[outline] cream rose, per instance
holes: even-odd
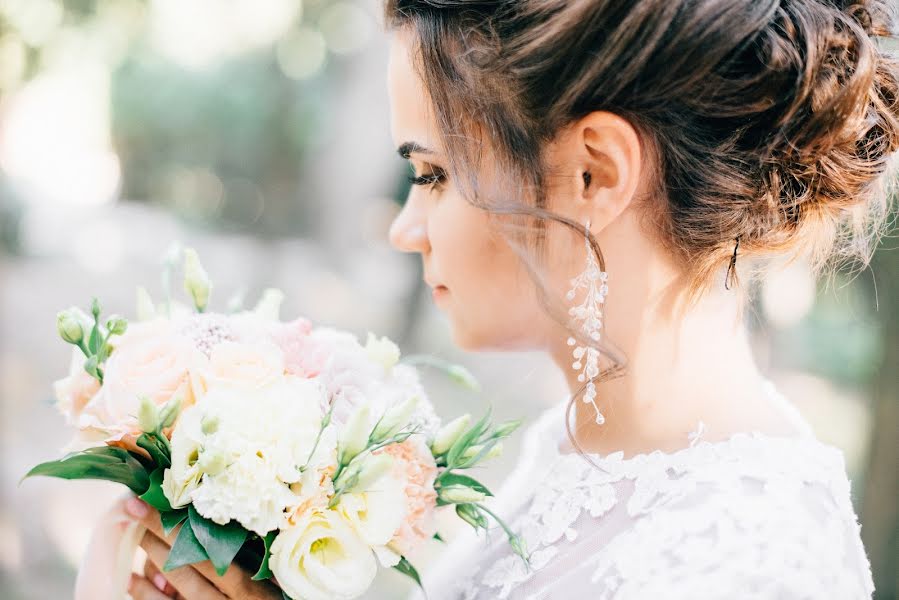
[[[281,588],[291,597],[306,600],[350,600],[363,594],[370,586],[377,572],[377,564],[371,549],[339,514],[332,510],[310,511],[294,525],[281,531],[272,544],[269,565]]]
[[[104,382],[100,390],[84,407],[78,417],[77,425],[80,429],[102,432],[108,441],[118,441],[127,436],[141,434],[136,419],[142,396],[161,407],[174,398],[180,399],[182,407],[190,406],[195,400],[194,387],[195,375],[203,369],[206,360],[189,339],[175,332],[168,320],[159,319],[150,322],[133,324],[115,344],[115,348],[104,369]]]
[[[234,387],[257,388],[268,385],[285,375],[284,353],[274,343],[262,341],[251,343],[243,343],[226,341],[215,346],[211,352],[208,371],[206,377],[209,383],[215,383]]]

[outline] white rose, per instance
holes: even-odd
[[[201,425],[202,412],[196,406],[192,406],[181,413],[178,423],[173,432],[171,443],[172,450],[171,454],[172,466],[164,472],[162,488],[165,496],[174,508],[183,507],[190,503],[192,493],[199,485],[202,474],[199,468],[197,459],[202,446],[203,436]]]
[[[387,545],[404,522],[407,512],[407,506],[405,494],[405,482],[396,476],[389,474],[378,479],[363,492],[342,494],[335,509],[367,544],[373,548]]]
[[[369,588],[377,573],[377,564],[371,549],[341,517],[337,512],[330,510],[309,512],[295,525],[281,531],[272,544],[269,565],[282,589],[293,598],[308,600],[348,600],[359,597]]]

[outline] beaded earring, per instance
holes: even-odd
[[[578,276],[570,280],[571,287],[565,298],[570,302],[574,301],[578,290],[584,288],[587,292],[582,302],[570,308],[568,313],[577,321],[581,321],[580,328],[589,341],[599,342],[603,314],[601,310],[608,291],[608,273],[600,270],[597,260],[589,242],[590,219],[585,224],[586,267]],[[593,381],[599,374],[599,349],[593,345],[581,346],[574,337],[568,337],[567,344],[573,347],[572,355],[575,360],[572,364],[572,368],[579,372],[578,381],[587,383],[583,402],[592,404],[596,413],[595,420],[597,424],[603,424],[605,420],[596,403],[596,388]]]

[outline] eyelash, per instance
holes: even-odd
[[[408,176],[408,181],[413,185],[424,186],[428,186],[432,189],[445,181],[446,175],[442,169],[434,167],[432,173],[428,173],[417,176],[412,175]]]

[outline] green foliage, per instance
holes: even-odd
[[[199,515],[192,504],[188,506],[188,520],[195,536],[219,575],[224,575],[239,550],[247,539],[248,532],[237,521],[232,521],[225,525],[220,525]]]
[[[45,462],[34,467],[24,477],[47,476],[69,479],[100,479],[124,484],[136,494],[140,495],[146,492],[150,484],[150,479],[143,465],[125,449],[109,446],[102,446],[70,454],[59,460]]]
[[[269,567],[270,552],[271,546],[278,533],[277,531],[272,531],[262,538],[264,545],[264,554],[259,568],[252,578],[252,579],[257,581],[271,578],[273,574]]]
[[[165,469],[160,467],[155,470],[151,473],[149,478],[150,482],[147,491],[140,496],[141,499],[164,514],[173,510],[168,499],[164,494],[162,488],[163,475]]]
[[[424,594],[425,591],[422,585],[421,579],[417,571],[405,557],[401,557],[399,563],[393,567],[396,570],[414,580]]]
[[[209,559],[205,549],[196,536],[189,519],[181,526],[178,535],[170,551],[163,569],[166,572],[188,565],[204,561]]]
[[[165,535],[167,536],[180,524],[188,517],[188,510],[185,508],[168,511],[170,512],[160,512],[160,517]]]

